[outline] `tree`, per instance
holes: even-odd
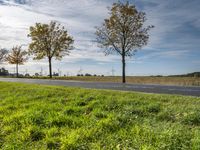
[[[6,57],[6,56],[8,53],[9,52],[5,49],[0,49],[0,63],[4,61]]]
[[[0,76],[5,76],[9,75],[8,69],[7,71],[5,68],[0,68]]]
[[[105,51],[104,51],[106,55],[112,54],[116,54],[121,55],[122,61],[122,82],[124,83],[126,82],[125,75],[125,58],[133,56],[137,50],[142,48],[143,46],[147,44],[149,37],[148,31],[152,28],[154,27],[152,26],[148,26],[144,27],[144,24],[146,20],[146,16],[144,12],[139,12],[134,5],[130,5],[128,2],[125,4],[119,2],[113,4],[111,9],[109,9],[110,13],[108,14],[110,14],[109,18],[104,20],[104,22],[100,27],[96,27],[96,34],[98,46],[105,49]]]
[[[68,55],[69,55],[69,50],[72,50],[73,48],[72,44],[74,42],[72,37],[68,35],[67,29],[66,31],[63,25],[63,27],[62,27],[57,23],[55,21],[51,21],[50,24],[46,24],[36,23],[35,26],[31,26],[30,29],[30,34],[27,36],[31,37],[32,41],[32,42],[29,46],[29,53],[35,55],[34,59],[39,60],[44,58],[47,57],[49,64],[49,73],[51,79],[52,77],[52,58],[55,57],[55,59],[60,60],[61,60],[63,56]]]
[[[22,47],[20,46],[14,46],[11,51],[6,58],[6,60],[7,60],[9,64],[16,64],[16,74],[18,78],[18,67],[19,65],[23,65],[24,63],[25,62],[26,62],[28,58],[26,57],[27,53],[26,51],[22,50]]]

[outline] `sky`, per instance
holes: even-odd
[[[29,27],[34,25],[37,22],[44,23],[48,23],[52,20],[57,21],[66,28],[75,41],[74,45],[75,49],[71,51],[70,55],[65,57],[60,61],[53,60],[53,72],[61,71],[62,75],[75,75],[78,73],[84,73],[111,75],[121,75],[121,57],[117,55],[104,56],[103,49],[100,49],[94,41],[95,39],[95,26],[100,26],[109,15],[108,7],[111,7],[116,0],[30,0],[0,0],[0,47],[10,49],[16,45],[22,45],[25,50],[27,49],[27,45],[32,41],[27,36],[29,32]],[[130,4],[134,4],[138,10],[146,13],[147,20],[146,24],[156,26],[150,32],[150,38],[147,46],[138,51],[135,56],[131,58],[127,58],[126,65],[126,72],[128,76],[153,75],[159,75],[182,74],[193,72],[200,71],[200,0],[129,0]],[[33,74],[42,70],[43,74],[48,74],[48,61],[45,59],[37,61],[30,58],[27,62],[19,68],[20,73],[28,73]],[[6,67],[12,74],[15,70],[15,66],[4,63],[5,64],[0,64],[1,67]]]

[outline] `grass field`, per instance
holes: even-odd
[[[144,84],[154,84],[171,85],[190,86],[200,86],[200,77],[138,77],[132,77],[128,76],[127,78],[126,76],[127,83]],[[72,80],[83,81],[87,81],[104,82],[121,82],[121,78],[120,76],[110,77],[112,76],[99,77],[89,76],[79,77],[73,76],[75,77],[54,77],[54,79]],[[43,76],[42,78],[44,78]],[[46,78],[48,78],[47,76]]]
[[[70,88],[55,86],[34,85],[13,83],[6,83],[0,82],[0,149],[6,150],[9,149],[26,150],[61,149],[92,149],[96,150],[105,149],[128,150],[130,149],[143,150],[178,150],[182,149],[189,150],[200,150],[200,98],[170,95],[148,94],[128,92],[111,91],[103,90],[93,90],[78,88]]]

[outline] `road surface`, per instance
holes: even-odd
[[[36,84],[53,85],[57,85],[75,87],[91,88],[98,89],[109,89],[113,90],[132,91],[142,92],[151,93],[170,94],[185,95],[192,96],[196,96],[200,97],[200,87],[191,86],[185,87],[187,86],[176,86],[156,85],[150,85],[134,84],[130,84],[114,83],[110,83],[94,82],[74,81],[63,80],[59,80],[39,79],[33,79],[13,78],[0,78],[0,81],[13,82],[31,83]]]

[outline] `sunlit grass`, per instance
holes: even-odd
[[[170,95],[148,94],[101,90],[93,90],[78,88],[70,88],[55,86],[34,85],[13,83],[6,83],[0,82],[0,149],[64,149],[154,149],[187,149],[200,149],[200,98]]]

